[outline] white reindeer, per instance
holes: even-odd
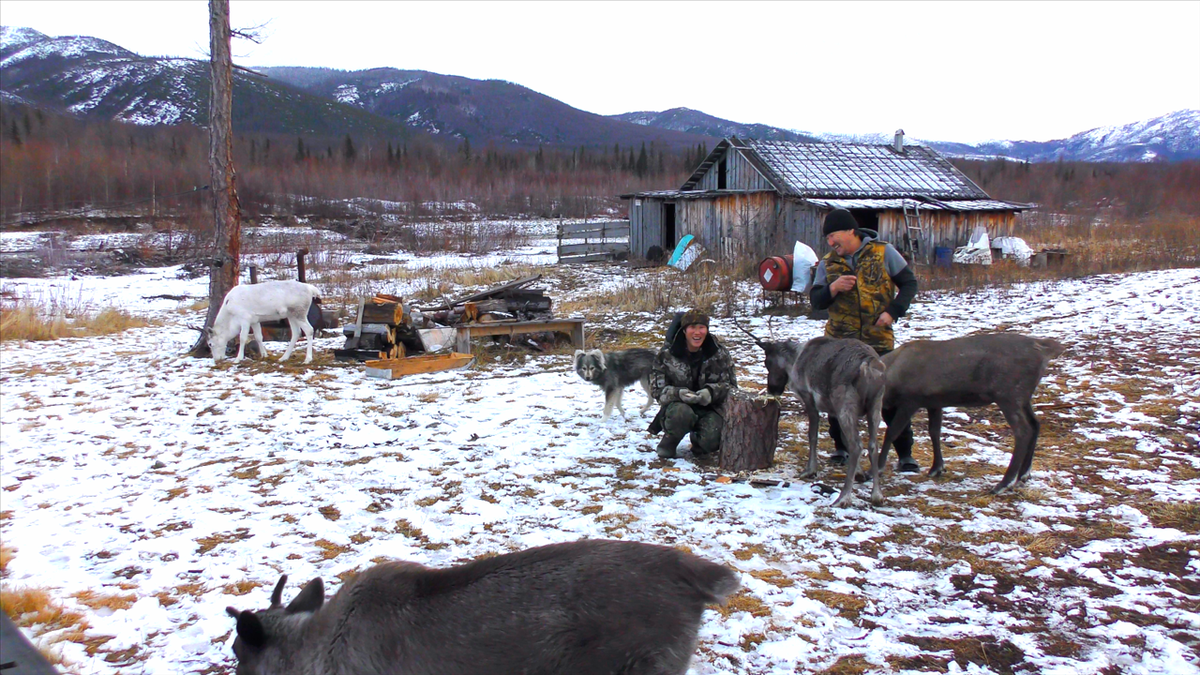
[[[239,338],[239,350],[234,362],[242,361],[248,336],[252,329],[263,355],[267,353],[262,337],[261,322],[287,318],[290,327],[291,339],[280,361],[285,361],[291,356],[302,332],[308,336],[307,354],[304,364],[311,363],[313,356],[313,329],[306,316],[313,301],[320,302],[320,292],[314,285],[287,280],[236,286],[228,292],[211,328],[205,330],[215,364],[224,359],[228,342],[237,334]]]

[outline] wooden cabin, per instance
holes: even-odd
[[[839,207],[850,210],[863,228],[871,229],[915,262],[932,262],[936,248],[965,246],[978,225],[984,227],[991,238],[1011,235],[1019,212],[1032,206],[993,199],[932,148],[903,144],[903,132],[897,132],[894,144],[810,143],[723,139],[679,189],[623,194],[629,201],[631,255],[644,256],[656,245],[669,253],[683,235],[693,234],[716,259],[732,260],[791,252],[795,241],[804,242],[822,256],[828,249],[820,230],[826,214]]]

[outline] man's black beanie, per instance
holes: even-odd
[[[860,227],[853,215],[848,210],[839,208],[832,211],[825,218],[822,232],[824,237],[834,232],[845,230],[854,230]]]

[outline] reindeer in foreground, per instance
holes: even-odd
[[[625,541],[582,540],[486,558],[448,569],[430,569],[415,563],[395,562],[376,565],[350,580],[326,605],[322,580],[314,579],[284,608],[281,603],[285,575],[272,592],[270,609],[255,612],[226,609],[238,622],[234,646],[238,675],[496,675],[538,673],[657,675],[684,675],[695,650],[704,605],[721,602],[739,586],[736,574],[728,568],[672,548]]]
[[[878,465],[878,434],[884,390],[885,366],[872,349],[859,340],[818,337],[802,345],[798,341],[768,342],[761,340],[742,328],[765,353],[765,363],[768,374],[767,393],[779,396],[787,387],[800,398],[809,420],[808,429],[809,452],[806,469],[798,475],[806,479],[818,473],[818,436],[821,412],[835,416],[843,430],[848,453],[845,484],[832,506],[844,507],[849,505],[862,451],[858,428],[859,420],[867,418],[872,486],[871,503],[878,506],[883,502]]]
[[[212,327],[204,330],[215,364],[224,359],[228,343],[236,334],[239,338],[239,350],[234,362],[240,362],[243,358],[248,335],[252,331],[262,353],[267,354],[262,335],[261,322],[287,318],[292,338],[280,361],[288,360],[302,332],[309,337],[305,364],[312,362],[313,329],[307,317],[311,303],[320,301],[320,291],[314,286],[300,281],[268,281],[256,284],[235,286],[226,295]]]
[[[1012,458],[1001,482],[989,492],[998,494],[1024,481],[1030,472],[1040,426],[1032,406],[1032,397],[1050,362],[1066,349],[1062,344],[1052,339],[1028,337],[1013,332],[975,335],[943,341],[912,341],[882,357],[887,367],[884,406],[897,409],[882,444],[877,466],[884,466],[892,443],[918,409],[928,409],[929,430],[935,458],[927,474],[934,477],[943,474],[944,466],[940,440],[943,407],[998,405],[1013,432],[1015,443]]]

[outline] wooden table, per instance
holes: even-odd
[[[545,321],[488,322],[461,325],[457,327],[456,343],[457,351],[463,353],[470,353],[470,342],[473,337],[480,337],[502,335],[513,336],[521,334],[543,332],[560,332],[569,334],[575,347],[581,349],[584,345],[584,319],[560,319]]]

